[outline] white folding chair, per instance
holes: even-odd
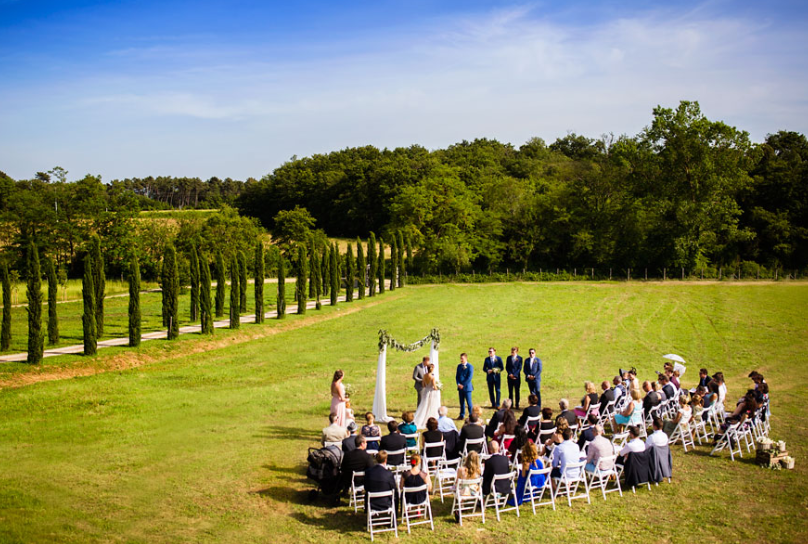
[[[398,537],[394,495],[396,493],[392,490],[380,492],[366,492],[368,502],[367,513],[367,527],[373,541],[375,533],[394,531],[397,538]],[[390,507],[383,509],[375,509],[371,501],[376,498],[384,498],[389,496],[390,502]]]
[[[410,527],[422,524],[429,524],[434,532],[434,526],[430,500],[426,484],[415,487],[404,487],[402,493],[402,517],[407,527],[407,532],[410,533]],[[426,496],[425,500],[421,502],[410,502],[407,496],[417,492],[425,492]]]
[[[622,493],[620,483],[619,474],[616,468],[616,464],[617,455],[611,455],[599,459],[594,471],[589,473],[589,488],[590,492],[594,488],[600,488],[602,492],[605,501],[607,493],[617,491],[621,497]],[[614,488],[608,489],[608,485],[613,477],[615,484]]]
[[[544,469],[530,469],[524,492],[524,501],[530,500],[534,516],[535,515],[537,506],[551,504],[553,509],[556,510],[555,499],[553,493],[550,476],[552,468],[548,465]],[[542,485],[538,487],[532,486],[532,478],[539,475],[544,475],[544,481]],[[541,502],[546,490],[549,497],[549,501]]]
[[[538,443],[543,444],[549,439],[556,433],[556,427],[544,430],[540,430],[538,434]]]
[[[577,441],[579,429],[579,425],[575,424],[576,425],[570,425],[569,427],[572,432],[572,440]]]
[[[540,425],[541,416],[540,415],[538,416],[529,416],[526,421],[524,427],[525,432],[529,432],[531,426],[535,426]]]
[[[559,494],[564,494],[567,498],[569,507],[571,505],[571,501],[575,499],[586,498],[587,503],[591,504],[588,488],[588,484],[584,469],[585,462],[581,462],[569,463],[568,461],[560,478],[554,478],[556,484],[554,494],[554,499],[557,500]],[[579,484],[583,484],[583,493],[578,493]]]
[[[734,423],[728,427],[725,433],[720,438],[710,453],[712,456],[725,449],[729,449],[731,458],[734,462],[734,456],[736,452],[742,459],[742,454],[741,443],[738,434],[740,423]]]
[[[515,482],[517,471],[512,471],[506,474],[495,475],[492,480],[490,492],[485,498],[485,508],[490,508],[493,504],[497,519],[500,522],[500,513],[508,511],[515,510],[517,517],[520,517],[518,502],[516,496],[516,487]],[[500,493],[496,488],[496,484],[501,481],[509,481],[509,489],[507,493]],[[513,497],[514,506],[507,506],[508,497]]]
[[[406,450],[408,457],[412,453],[418,453],[420,449],[418,445],[419,439],[419,435],[417,432],[410,434],[401,434],[406,440],[409,445],[410,440],[414,441],[414,445],[410,446],[406,446]]]
[[[374,451],[378,451],[381,439],[381,436],[375,436],[373,437],[365,437],[367,445],[366,450],[367,452]]]
[[[685,454],[687,452],[688,445],[693,449],[695,449],[695,445],[688,420],[684,420],[679,422],[679,423],[671,435],[669,443],[674,445],[677,441],[681,440]]]
[[[502,435],[500,443],[501,447],[500,446],[500,451],[504,453],[506,456],[510,457],[510,453],[504,446],[507,440],[508,441],[512,441],[515,437],[515,435],[505,434],[506,435]]]
[[[482,478],[464,480],[460,479],[456,480],[454,496],[452,507],[452,513],[458,521],[461,526],[464,518],[468,518],[476,516],[480,516],[485,524],[485,509],[482,492]],[[462,490],[471,489],[471,494],[465,495],[461,494]],[[476,511],[479,504],[479,512]]]
[[[614,413],[616,401],[612,400],[613,401],[608,401],[602,412],[598,412],[598,424],[605,425],[609,421]]]
[[[457,476],[457,470],[459,467],[461,461],[460,457],[452,460],[443,460],[435,473],[435,484],[438,489],[438,494],[442,503],[444,502],[444,497],[453,495],[453,489]]]
[[[407,451],[406,448],[403,449],[388,451],[388,459],[387,463],[389,468],[394,472],[399,472],[406,469],[406,455]]]
[[[446,445],[444,441],[441,442],[425,443],[422,452],[422,466],[426,472],[432,474],[439,466],[442,461],[446,459],[445,450]]]
[[[349,507],[353,506],[356,514],[359,508],[365,509],[364,499],[365,495],[364,484],[358,484],[356,480],[363,480],[365,473],[362,471],[356,471],[352,474],[351,483],[351,495],[349,505]]]
[[[462,457],[466,457],[470,451],[478,451],[482,457],[482,455],[488,455],[486,440],[485,436],[479,438],[473,439],[467,439],[465,443],[463,448]],[[480,446],[480,449],[475,448],[469,449],[470,444],[472,446]]]
[[[629,434],[627,430],[621,433],[617,433],[613,434],[611,441],[613,445],[618,451],[624,447],[628,439]]]

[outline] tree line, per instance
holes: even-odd
[[[752,144],[746,132],[705,117],[697,102],[681,102],[676,109],[656,107],[651,124],[636,136],[606,136],[596,139],[570,134],[549,145],[536,137],[518,148],[492,140],[480,139],[433,151],[417,146],[380,150],[368,145],[289,161],[257,182],[247,185],[235,202],[241,214],[257,218],[273,232],[286,230],[289,212],[295,212],[333,236],[366,236],[368,232],[403,232],[416,248],[412,271],[423,274],[522,271],[578,268],[655,270],[713,271],[757,263],[775,269],[804,269],[808,263],[808,142],[803,134],[782,131],[768,136],[762,144]]]

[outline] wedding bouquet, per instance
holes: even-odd
[[[436,381],[434,385],[435,389],[439,391],[441,391],[443,390],[443,386],[442,382],[438,381]]]
[[[493,368],[492,371],[493,374],[500,374],[502,372],[501,369],[497,368]]]
[[[355,391],[354,387],[350,384],[343,384],[343,385],[345,389],[345,393],[346,397],[351,397],[355,392]]]

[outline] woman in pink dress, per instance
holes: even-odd
[[[336,413],[337,415],[335,423],[343,427],[347,425],[346,406],[347,398],[345,394],[345,389],[343,383],[344,372],[341,370],[337,370],[334,375],[331,387],[331,393],[332,397],[331,406],[331,413]]]

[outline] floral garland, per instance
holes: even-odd
[[[412,352],[422,347],[429,341],[434,342],[436,349],[438,349],[440,344],[440,334],[438,330],[433,328],[427,336],[417,342],[407,345],[401,344],[391,336],[389,334],[385,329],[379,330],[379,342],[378,346],[380,352],[386,346],[399,351]]]

